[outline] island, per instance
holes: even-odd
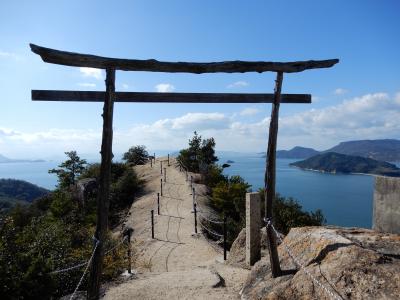
[[[342,154],[371,158],[376,160],[385,161],[391,162],[400,161],[400,140],[392,139],[379,139],[375,140],[358,140],[342,142],[335,146],[323,152],[334,152]]]
[[[0,154],[0,163],[17,163],[26,162],[33,163],[40,162],[44,162],[45,160],[38,159],[34,160],[18,159],[11,159]]]
[[[315,155],[319,154],[320,152],[312,148],[309,148],[297,146],[289,150],[279,150],[275,153],[277,158],[298,159],[306,159]]]
[[[372,174],[396,177],[400,177],[400,169],[393,164],[369,158],[342,154],[333,152],[329,152],[327,153],[319,154],[304,160],[292,163],[289,165],[305,170],[310,170],[330,173],[361,174]]]

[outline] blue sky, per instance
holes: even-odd
[[[280,61],[339,58],[341,63],[332,68],[285,75],[283,89],[284,93],[312,93],[314,103],[299,105],[282,105],[278,148],[288,148],[299,145],[325,149],[345,140],[373,138],[400,138],[400,58],[399,19],[400,2],[396,1],[105,1],[4,1],[0,3],[0,83],[2,108],[0,112],[0,153],[14,158],[61,156],[64,151],[75,149],[82,153],[90,155],[98,152],[101,139],[101,104],[31,102],[30,89],[104,90],[104,74],[100,71],[53,65],[42,62],[38,56],[30,52],[29,42],[56,49],[115,57],[146,59],[151,58],[169,61],[271,60]],[[197,129],[204,137],[215,136],[218,150],[253,151],[265,151],[270,105],[131,104],[116,104],[114,118],[114,151],[119,154],[134,144],[144,144],[150,149],[178,149],[184,147],[193,131]],[[196,92],[273,92],[274,74],[266,73],[191,75],[118,71],[117,76],[117,90],[125,91]]]

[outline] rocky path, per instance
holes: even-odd
[[[135,250],[135,267],[138,273],[136,277],[126,282],[109,288],[106,292],[104,299],[157,299],[161,297],[168,299],[239,299],[239,292],[247,275],[247,271],[242,269],[229,266],[223,262],[221,251],[205,239],[203,235],[193,235],[194,229],[194,217],[192,212],[192,197],[191,190],[184,173],[179,171],[173,159],[171,159],[171,165],[167,166],[166,158],[160,158],[151,168],[150,164],[136,167],[138,174],[146,183],[144,195],[137,199],[133,205],[126,224],[134,229],[132,246]],[[163,185],[163,196],[160,196],[160,215],[157,214],[157,194],[160,190],[161,168],[160,163],[161,159],[167,170],[167,178]],[[154,208],[155,230],[155,239],[151,239],[151,229],[150,212]]]

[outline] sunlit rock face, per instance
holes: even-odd
[[[311,275],[328,289],[325,290],[311,280],[310,276],[306,274],[304,270],[300,270],[295,273],[272,279],[268,255],[264,256],[252,269],[241,292],[242,299],[341,299],[400,299],[400,235],[378,233],[372,230],[356,228],[324,227],[303,227],[292,229],[278,248],[282,270],[290,270],[298,268],[286,252],[285,246],[289,248],[292,253]]]

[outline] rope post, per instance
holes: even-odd
[[[186,176],[185,180],[188,181],[188,174],[187,170],[185,170]]]
[[[162,161],[160,161],[160,165],[161,173],[162,175],[163,173]]]
[[[168,166],[170,166],[170,157],[168,153]]]
[[[193,176],[191,175],[190,180],[190,184],[192,188],[193,186]]]
[[[152,239],[154,239],[154,210],[151,210],[151,220],[152,234]]]
[[[223,225],[223,240],[224,256],[224,260],[227,260],[227,218],[228,217],[224,216]]]
[[[157,193],[157,199],[158,211],[158,215],[160,215],[160,193]]]
[[[164,182],[168,181],[166,179],[166,168],[164,168]]]
[[[163,196],[163,181],[161,177],[160,182],[160,195]]]
[[[129,227],[126,227],[124,230],[123,234],[126,238],[127,236],[127,242],[128,250],[127,248],[128,264],[128,268],[127,270],[129,274],[132,274],[131,267],[131,236],[133,232],[133,228]]]
[[[153,162],[153,158],[150,159],[151,167],[153,166],[152,160]]]
[[[192,197],[193,207],[193,211],[195,211],[196,204],[195,201],[195,194],[196,196],[195,192],[195,188],[192,188]]]
[[[195,234],[196,234],[198,233],[197,228],[197,206],[195,202],[194,205],[194,220],[195,230]]]

